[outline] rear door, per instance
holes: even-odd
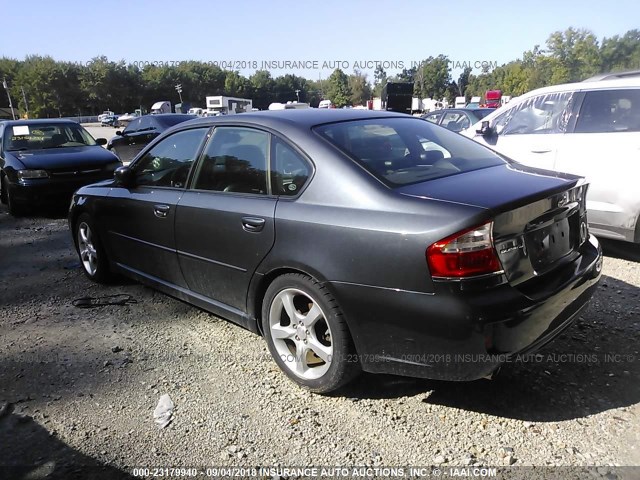
[[[189,289],[212,300],[237,313],[246,311],[246,301],[249,282],[258,265],[273,246],[275,239],[274,216],[277,197],[271,194],[268,184],[268,166],[270,146],[270,133],[256,129],[232,126],[221,126],[215,128],[206,146],[189,189],[184,194],[178,203],[175,223],[176,227],[176,243],[179,262]]]
[[[486,138],[478,135],[474,139],[523,164],[546,169],[553,169],[559,142],[566,129],[571,113],[573,92],[560,92],[538,95],[530,98],[515,105],[496,117],[491,125],[496,133],[495,136]]]
[[[176,251],[174,231],[174,224],[176,216],[176,205],[184,193],[189,172],[204,142],[208,129],[202,127],[177,132],[163,139],[147,152],[132,166],[136,179],[136,185],[132,188],[114,187],[105,201],[107,207],[100,210],[105,214],[100,220],[107,232],[111,258],[124,267],[165,282],[184,287],[185,283],[179,267]]]
[[[587,205],[589,212],[589,222],[597,233],[605,233],[611,236],[632,241],[640,207],[640,189],[637,182],[640,177],[640,88],[622,88],[618,89],[583,91],[583,98],[573,131],[564,135],[559,145],[555,168],[559,170],[577,174],[586,177],[590,184]]]

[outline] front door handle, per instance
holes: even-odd
[[[243,229],[248,232],[260,232],[264,227],[266,222],[264,218],[254,217],[242,217],[242,223]]]
[[[170,209],[170,205],[155,205],[154,208],[154,215],[159,218],[166,218],[168,213]]]
[[[549,149],[542,148],[539,148],[531,150],[532,153],[540,153],[538,154],[544,153],[548,153],[552,151],[549,147]]]

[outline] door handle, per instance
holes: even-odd
[[[260,232],[264,227],[266,222],[264,218],[254,217],[242,217],[242,223],[243,229],[248,232]]]
[[[155,205],[154,208],[154,215],[159,218],[166,218],[168,213],[170,209],[170,205]]]
[[[552,151],[552,149],[538,148],[539,149],[534,149],[530,151],[533,153],[548,153]]]

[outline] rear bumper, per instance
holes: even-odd
[[[583,245],[580,257],[543,282],[544,286],[534,292],[520,290],[507,284],[488,288],[475,285],[471,288],[462,284],[449,282],[438,284],[433,294],[384,289],[370,286],[335,282],[329,282],[347,319],[363,369],[367,371],[445,380],[466,381],[485,377],[518,355],[529,353],[545,344],[570,325],[595,291],[601,274],[602,251],[594,236]]]

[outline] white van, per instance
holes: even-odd
[[[318,109],[319,108],[328,108],[326,109],[332,108],[332,104],[331,100],[321,100],[319,103]]]
[[[624,78],[593,80],[538,89],[516,98],[461,133],[521,163],[536,167],[581,175],[590,183],[587,200],[589,224],[594,234],[609,238],[640,243],[640,188],[637,183],[640,178],[640,72]]]

